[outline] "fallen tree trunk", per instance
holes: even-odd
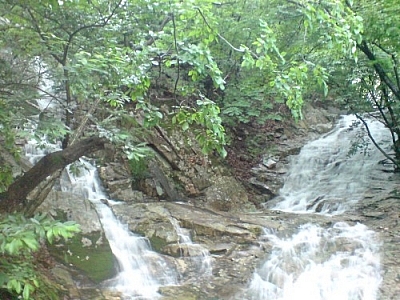
[[[105,148],[104,147],[106,140],[98,137],[92,137],[81,140],[66,148],[46,155],[28,171],[14,181],[9,187],[7,191],[0,194],[0,212],[24,212],[26,208],[28,194],[34,190],[41,182],[45,181],[47,177],[58,171],[64,169],[69,164],[77,160],[83,156]],[[29,203],[30,209],[31,212],[33,207],[37,206],[31,203]]]

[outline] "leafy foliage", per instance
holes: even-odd
[[[227,154],[224,148],[225,143],[225,130],[222,124],[222,120],[219,115],[220,113],[219,107],[209,99],[204,98],[201,100],[197,100],[197,105],[200,107],[193,112],[182,107],[179,112],[172,119],[173,124],[179,124],[184,132],[193,127],[193,125],[199,125],[207,129],[205,131],[194,128],[193,130],[204,154],[208,153],[214,149],[224,158]]]
[[[148,174],[148,156],[144,157],[143,157],[135,159],[130,159],[128,162],[132,177],[133,177],[133,182],[137,182],[141,180],[146,178]]]
[[[13,179],[11,167],[10,167],[7,165],[3,165],[1,166],[0,167],[0,192],[2,192],[6,190],[9,185],[13,182]]]
[[[237,53],[229,56],[233,60],[230,77],[238,82],[227,82],[227,89],[220,103],[225,115],[241,122],[249,122],[253,118],[258,120],[265,115],[265,109],[274,109],[273,101],[286,103],[295,118],[301,118],[303,104],[308,94],[317,94],[322,98],[331,90],[333,96],[351,112],[356,113],[360,120],[366,117],[365,113],[371,117],[377,117],[391,130],[394,153],[387,153],[381,149],[387,159],[391,160],[398,170],[400,165],[399,116],[400,85],[398,66],[399,43],[397,38],[399,31],[399,21],[395,12],[400,8],[396,1],[336,1],[330,0],[318,1],[279,1],[269,0],[262,4],[257,2],[250,5],[245,1],[235,1],[235,7],[242,7],[241,13],[233,13],[233,7],[225,3],[219,7],[219,14],[229,21],[225,27],[219,27],[220,32],[227,32],[224,36],[242,46],[236,47],[228,44],[231,51]],[[259,25],[255,24],[254,12],[259,12]],[[236,28],[231,32],[227,27]],[[253,96],[252,91],[256,91],[257,96]],[[236,86],[230,91],[232,83]],[[265,106],[265,100],[271,103]],[[263,9],[265,4],[269,9]]]
[[[120,0],[104,1],[38,1],[34,2],[1,0],[0,7],[4,12],[0,26],[2,52],[0,82],[1,132],[5,138],[2,142],[12,148],[15,126],[21,126],[28,121],[35,124],[37,139],[62,139],[64,147],[81,136],[86,123],[92,125],[90,130],[85,130],[85,135],[103,135],[124,148],[129,157],[143,156],[143,133],[155,126],[163,126],[164,113],[158,100],[160,87],[167,92],[175,107],[175,123],[185,130],[191,125],[195,125],[204,151],[216,150],[223,155],[224,133],[221,123],[232,125],[256,121],[261,123],[269,119],[281,120],[284,116],[275,109],[285,102],[295,119],[302,119],[304,102],[310,94],[326,97],[329,88],[349,110],[357,113],[379,111],[383,120],[393,133],[395,151],[400,158],[400,149],[397,145],[399,104],[398,45],[398,22],[395,12],[399,5],[393,0],[356,1],[326,0],[317,2],[312,0],[296,1],[273,0],[248,2],[244,0],[217,3],[211,0],[169,1]],[[213,101],[213,105],[200,105],[190,99],[202,99],[203,95]],[[50,101],[46,106],[35,106],[33,100],[44,96]],[[64,111],[61,118],[53,112],[52,106]],[[131,122],[129,130],[122,130],[121,123]],[[35,120],[32,108],[42,117]],[[382,13],[382,19],[375,13],[378,8]],[[51,82],[51,86],[44,86],[44,82]]]
[[[73,234],[80,231],[79,226],[73,222],[67,222],[63,223],[49,219],[45,214],[40,214],[28,219],[21,215],[9,215],[0,219],[0,251],[1,255],[0,262],[0,287],[21,296],[24,299],[33,299],[34,293],[40,293],[40,290],[46,290],[48,287],[44,285],[41,279],[41,275],[36,271],[35,263],[31,253],[38,251],[41,247],[40,243],[46,241],[52,243],[55,239],[62,238],[67,239],[73,236]]]

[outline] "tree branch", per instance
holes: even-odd
[[[57,151],[46,155],[36,164],[29,170],[11,184],[6,192],[0,194],[0,211],[9,212],[18,211],[22,211],[25,209],[26,199],[29,193],[49,176],[62,169],[69,164],[77,160],[83,156],[104,148],[106,140],[98,137],[91,137],[86,139],[79,141],[63,150]]]
[[[376,148],[389,160],[396,166],[397,169],[397,164],[395,159],[393,158],[388,154],[387,154],[385,150],[383,150],[375,140],[371,133],[367,123],[359,114],[355,114],[355,115],[363,124],[366,129],[367,133],[368,136]]]
[[[159,28],[158,29],[159,32],[163,30],[166,25],[171,21],[172,21],[174,17],[172,14],[168,14],[163,20],[161,23]],[[124,41],[124,45],[129,47],[134,50],[139,50],[139,51],[143,50],[143,46],[135,46],[132,44],[128,42]],[[157,39],[157,37],[152,36],[145,42],[145,46],[149,46],[153,44]]]
[[[217,33],[216,33],[218,37],[226,43],[229,47],[238,52],[244,53],[245,51],[244,49],[238,48],[237,48],[231,44],[228,40],[224,38],[221,34]],[[200,8],[197,8],[203,20],[209,29],[213,30],[214,29],[210,26]],[[255,55],[257,57],[256,55],[252,53],[252,55]]]
[[[119,0],[119,1],[115,6],[107,17],[103,19],[104,20],[100,23],[96,23],[87,25],[83,25],[83,26],[78,28],[70,34],[66,45],[64,49],[63,57],[64,67],[66,62],[66,61],[69,50],[69,48],[73,38],[81,31],[92,28],[98,28],[105,27],[111,19],[115,14],[116,11],[121,5],[124,0]]]
[[[174,47],[177,57],[176,62],[177,60],[177,75],[174,86],[174,92],[175,102],[177,102],[177,96],[176,92],[180,77],[180,66],[179,53],[179,49],[177,44],[176,27],[175,19],[175,15],[173,15],[172,18],[173,29]]]
[[[357,46],[367,57],[372,63],[374,67],[375,70],[379,76],[382,82],[384,82],[393,93],[394,94],[396,98],[400,100],[400,87],[395,85],[395,84],[389,77],[387,73],[383,67],[377,60],[375,55],[368,46],[367,42],[366,41],[362,41],[359,45],[358,43]]]
[[[377,43],[373,43],[374,45],[380,49],[385,53],[391,57],[393,64],[393,71],[395,75],[397,87],[400,88],[400,77],[398,71],[398,63],[396,55],[396,53],[392,53],[390,52],[381,45]]]

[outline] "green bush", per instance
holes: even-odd
[[[139,181],[146,178],[148,175],[148,157],[140,157],[136,159],[131,159],[128,161],[131,174],[134,180],[135,181]]]
[[[62,238],[66,239],[72,237],[73,234],[80,231],[79,225],[73,222],[61,222],[52,220],[45,214],[38,214],[31,218],[27,218],[20,214],[13,214],[0,217],[0,295],[8,293],[21,299],[27,300],[34,299],[57,299],[56,294],[37,269],[35,265],[35,260],[32,254],[40,249],[41,243],[46,241],[52,243],[55,239]]]

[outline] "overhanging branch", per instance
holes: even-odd
[[[389,77],[386,71],[383,67],[377,60],[375,55],[371,50],[368,45],[366,41],[362,41],[359,45],[358,43],[357,46],[367,57],[372,63],[374,67],[374,68],[381,80],[381,81],[385,83],[398,100],[400,100],[400,91],[399,89],[400,87],[395,84]]]
[[[378,143],[377,143],[372,135],[372,134],[367,123],[359,114],[355,114],[357,118],[358,119],[362,122],[367,132],[367,134],[370,139],[376,148],[389,160],[397,167],[397,165],[396,160],[386,153],[386,151],[380,147]]]
[[[11,184],[6,192],[0,194],[0,211],[8,212],[19,211],[23,211],[28,194],[33,191],[35,187],[45,180],[54,173],[64,168],[69,164],[77,160],[81,157],[102,149],[103,149],[106,141],[105,139],[97,137],[91,137],[80,141],[62,150],[51,153],[45,156],[29,170]]]

